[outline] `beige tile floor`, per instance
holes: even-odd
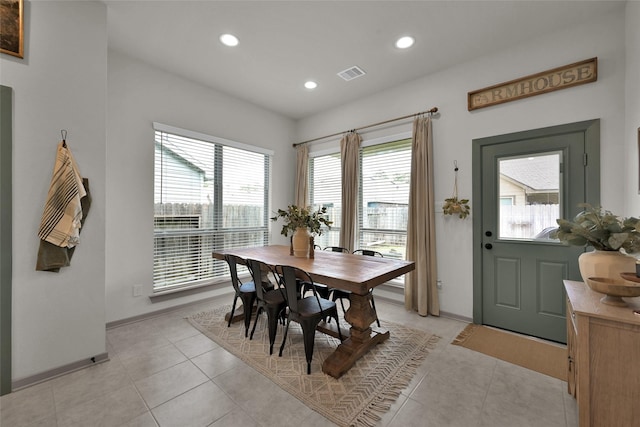
[[[311,410],[200,333],[183,319],[191,313],[230,303],[231,296],[150,319],[110,329],[107,333],[109,361],[3,396],[0,400],[0,427],[80,426],[84,427],[105,426],[247,427],[256,426],[332,426],[330,421]],[[566,392],[565,382],[450,344],[452,340],[464,327],[466,323],[441,317],[423,318],[379,297],[376,301],[379,317],[430,331],[443,337],[424,362],[415,377],[378,425],[383,426],[461,426],[521,427],[528,426],[578,426],[576,402]]]

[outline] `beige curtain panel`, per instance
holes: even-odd
[[[305,144],[296,146],[297,154],[295,190],[295,204],[300,207],[307,207],[309,202],[308,199],[308,146]]]
[[[359,181],[359,152],[362,139],[360,135],[355,132],[350,132],[344,135],[340,142],[341,152],[342,202],[341,219],[340,246],[352,250],[355,237],[357,222],[358,189]]]
[[[415,270],[405,275],[405,309],[417,311],[421,316],[434,315],[439,316],[439,305],[437,289],[437,272],[435,230],[435,214],[433,176],[433,150],[431,117],[419,117],[414,120],[413,128],[412,156],[407,237],[406,259],[415,261]]]

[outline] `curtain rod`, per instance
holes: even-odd
[[[383,121],[376,123],[363,126],[345,131],[332,134],[292,144],[294,148],[295,147],[304,144],[335,136],[341,135],[348,132],[353,132],[364,129],[377,126],[388,123],[412,117],[424,114],[432,114],[438,112],[438,107],[434,107],[429,110],[416,113]]]

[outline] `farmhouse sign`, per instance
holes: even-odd
[[[553,91],[592,82],[597,80],[597,57],[535,74],[468,93],[468,107],[469,111]]]

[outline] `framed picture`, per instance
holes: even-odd
[[[0,52],[22,58],[24,57],[23,48],[23,0],[0,0]]]

